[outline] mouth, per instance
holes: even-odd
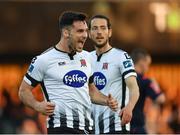
[[[104,37],[96,37],[97,40],[104,39]]]
[[[81,44],[84,45],[85,41],[83,40],[80,40],[77,42]]]

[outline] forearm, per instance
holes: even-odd
[[[91,97],[91,99],[92,103],[101,105],[105,105],[106,107],[107,103],[107,96],[103,95],[101,92],[97,91],[93,93]]]
[[[37,110],[38,106],[37,108],[39,102],[35,99],[32,93],[30,88],[24,87],[24,85],[27,85],[23,82],[20,87],[19,92],[19,97],[22,102],[26,105],[36,110]]]
[[[127,105],[128,106],[131,108],[132,111],[135,105],[138,100],[139,96],[139,88],[135,77],[129,77],[126,81],[127,86],[129,89],[129,101]]]
[[[37,107],[36,107],[38,103],[38,100],[37,102],[33,95],[29,90],[19,90],[19,96],[21,101],[26,105],[36,110]]]
[[[100,92],[99,91],[94,85],[90,84],[89,85],[89,89],[90,89],[89,93],[91,98],[92,103],[102,105],[107,105],[107,103],[108,97],[103,94]]]
[[[133,110],[134,107],[138,100],[139,96],[139,89],[137,88],[133,88],[135,89],[131,89],[129,93],[129,101],[127,105],[128,106]]]

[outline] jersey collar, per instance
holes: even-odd
[[[68,55],[70,58],[70,60],[74,60],[74,57],[72,56],[76,55],[76,52],[72,53],[70,53],[63,51],[59,49],[55,46],[54,47],[55,49],[60,52],[68,54]]]
[[[99,62],[103,54],[104,54],[108,52],[113,49],[113,47],[104,52],[98,55],[96,52],[97,58],[98,63]]]

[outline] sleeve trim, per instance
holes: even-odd
[[[89,84],[93,83],[94,81],[94,76],[92,76],[94,75],[90,76],[89,80]]]
[[[34,86],[38,86],[36,85],[40,83],[40,82],[31,77],[27,72],[26,75],[25,75],[27,79],[31,82],[31,86],[36,87]]]
[[[136,71],[134,69],[130,69],[130,70],[124,72],[122,75],[123,78],[126,78],[131,75],[136,76],[137,76]]]

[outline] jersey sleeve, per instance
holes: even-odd
[[[38,57],[34,57],[32,60],[30,65],[25,76],[24,77],[24,81],[30,85],[34,87],[39,83],[42,82],[44,74],[44,70],[45,66],[43,61],[40,57],[39,55]]]
[[[137,75],[134,68],[134,64],[131,58],[128,54],[127,52],[123,52],[125,53],[121,54],[120,61],[120,71],[122,75],[124,78],[125,79],[131,76],[135,76],[136,78]]]

